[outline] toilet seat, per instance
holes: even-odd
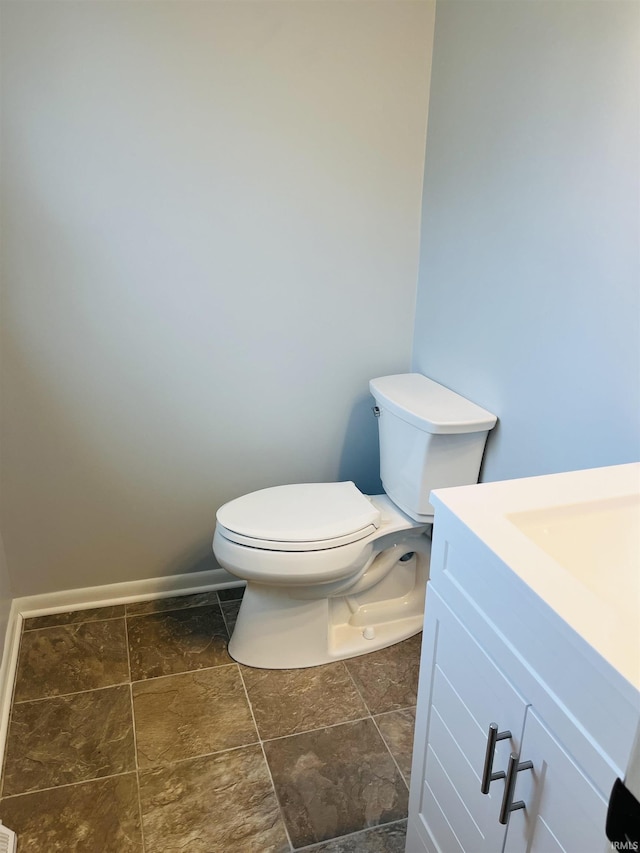
[[[380,510],[351,482],[296,484],[268,488],[242,496],[224,505],[217,512],[217,528],[221,535],[233,542],[259,549],[275,551],[312,551],[325,550],[358,541],[374,533],[381,523]]]

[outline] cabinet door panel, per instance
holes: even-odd
[[[489,657],[490,649],[484,651],[459,620],[446,608],[451,618],[441,619],[437,643],[436,662],[485,736],[490,723],[496,721],[501,729],[511,729],[512,739],[501,742],[506,758],[510,751],[517,751],[527,703]],[[480,767],[484,757],[483,753],[480,758]],[[506,768],[506,760],[502,768]]]
[[[446,758],[447,773],[455,780],[456,787],[465,803],[478,802],[478,808],[497,816],[504,786],[503,780],[497,780],[490,785],[490,794],[479,798],[482,769],[486,747],[487,732],[482,730],[441,671],[437,667],[434,681],[432,711],[429,739]],[[495,769],[506,766],[506,757],[503,762],[497,746],[494,764]],[[490,820],[491,816],[487,814],[486,819]],[[476,820],[480,819],[476,811]]]
[[[606,801],[544,725],[533,709],[528,708],[522,746],[521,761],[532,760],[534,769],[519,772],[515,792],[515,800],[525,801],[525,809],[512,812],[509,822],[505,853],[582,853],[601,853],[605,843]]]
[[[482,795],[480,787],[489,723],[496,721],[501,728],[512,731],[512,737],[499,742],[496,747],[493,769],[505,771],[509,752],[518,749],[527,704],[443,602],[432,599],[431,613],[427,618],[437,620],[434,654],[430,659],[430,709],[422,775],[424,783],[419,813],[435,842],[443,853],[449,853],[452,842],[438,834],[437,821],[438,813],[443,812],[448,822],[442,832],[451,831],[465,853],[495,853],[503,848],[505,829],[498,821],[499,806],[504,788],[503,779],[492,782],[489,795]]]
[[[423,816],[437,842],[442,853],[461,853],[479,848],[479,844],[483,843],[483,837],[464,804],[451,780],[433,750],[429,747],[427,751],[427,767]],[[455,833],[444,815],[449,815],[449,820],[454,816]]]

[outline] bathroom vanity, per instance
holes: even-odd
[[[435,518],[430,577],[427,591],[406,853],[545,853],[604,853],[608,848],[605,831],[608,800],[615,778],[623,778],[640,718],[640,466],[636,464],[434,491]]]

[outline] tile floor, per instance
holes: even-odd
[[[3,770],[0,819],[19,834],[18,853],[167,853],[172,850],[193,853],[286,853],[299,849],[327,853],[400,853],[404,850],[409,777],[420,646],[420,636],[363,657],[304,670],[259,670],[237,665],[227,654],[227,641],[240,605],[241,588],[36,618],[25,620]]]

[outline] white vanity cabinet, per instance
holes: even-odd
[[[422,687],[429,691],[416,728],[416,749],[421,767],[416,778],[422,779],[422,790],[412,789],[412,811],[407,853],[425,850],[431,853],[495,853],[504,849],[510,853],[586,853],[604,850],[604,829],[607,806],[605,793],[597,790],[512,682],[493,662],[489,647],[482,648],[432,589],[425,627],[425,653],[421,669]],[[511,752],[519,755],[519,762],[531,761],[532,768],[518,771],[512,802],[524,801],[527,809],[510,812],[507,826],[499,822],[505,794],[505,778]],[[485,765],[501,777],[490,781],[488,794],[482,794],[481,785]],[[499,739],[487,757],[490,723],[496,723]]]
[[[430,581],[427,592],[406,851],[412,853],[603,853],[608,849],[605,828],[608,799],[615,778],[623,775],[640,715],[640,696],[636,687],[627,681],[580,636],[447,506],[447,493],[461,490],[443,490],[437,499]],[[506,793],[510,760],[515,783],[511,800]],[[496,744],[488,746],[491,724],[496,724]],[[509,811],[508,806],[522,802],[525,806]]]

